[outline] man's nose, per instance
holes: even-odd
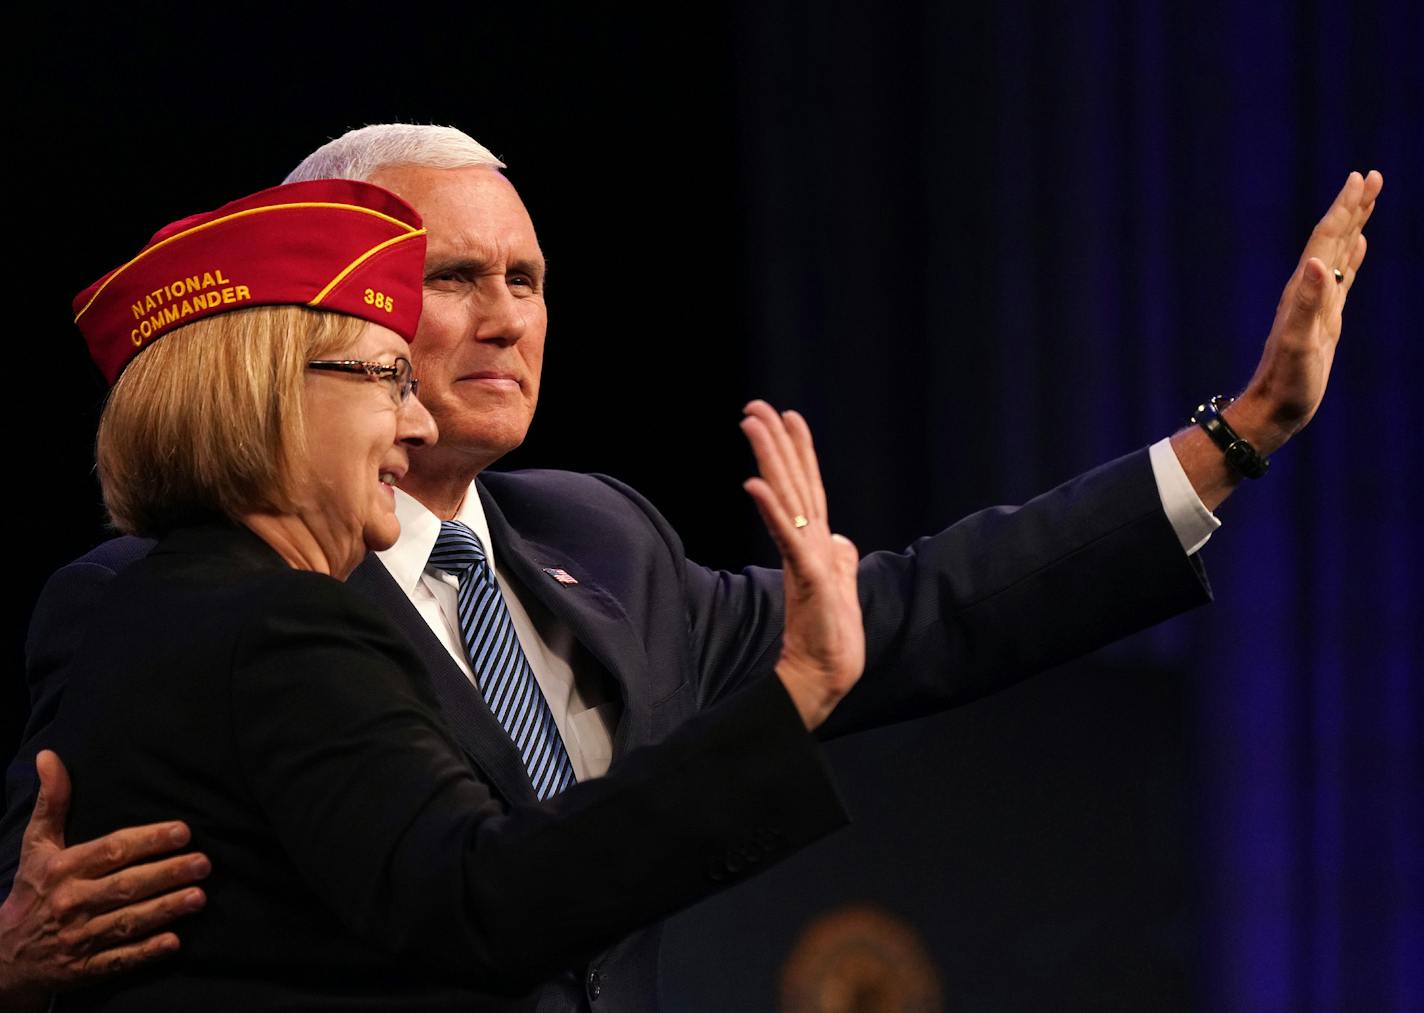
[[[473,330],[476,340],[511,345],[523,338],[529,326],[529,315],[533,309],[517,298],[502,278],[488,287],[484,298],[474,301],[473,312],[475,317]]]

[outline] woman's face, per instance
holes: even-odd
[[[306,431],[310,461],[310,480],[299,495],[299,511],[326,553],[334,572],[356,566],[368,551],[389,548],[401,532],[394,510],[394,486],[409,470],[408,448],[435,443],[437,436],[434,421],[413,393],[399,404],[395,381],[359,373],[308,370],[306,376]],[[392,366],[398,357],[410,358],[408,343],[390,329],[368,322],[355,343],[323,357],[327,360],[360,360]]]

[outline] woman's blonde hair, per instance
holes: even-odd
[[[125,533],[157,537],[180,525],[220,514],[232,519],[254,511],[282,512],[293,508],[294,476],[305,470],[304,379],[308,360],[323,358],[355,342],[366,323],[356,317],[293,306],[267,306],[234,311],[195,322],[163,336],[129,363],[111,391],[97,431],[97,465],[104,501],[113,525]]]

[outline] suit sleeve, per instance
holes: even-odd
[[[38,788],[34,762],[36,753],[45,746],[49,727],[58,711],[67,683],[67,671],[84,629],[115,572],[109,565],[81,560],[61,568],[50,577],[36,602],[26,642],[26,676],[30,694],[31,710],[20,749],[6,771],[5,812],[0,825],[0,900],[9,895],[18,865],[21,840],[32,812]]]
[[[860,564],[859,585],[867,637],[866,674],[818,732],[828,737],[905,720],[966,703],[1209,600],[1209,588],[1197,557],[1186,557],[1164,513],[1145,449],[1086,473],[1020,507],[1001,507],[978,512],[898,553],[872,552]],[[685,585],[689,632],[702,705],[713,703],[772,667],[784,622],[780,571],[752,567],[738,574],[708,570],[688,562]],[[645,501],[626,488],[657,526],[673,551],[682,551],[675,535]]]
[[[286,577],[237,644],[231,678],[231,710],[241,768],[251,790],[304,877],[353,930],[420,963],[487,988],[516,991],[827,833],[846,820],[823,761],[779,683],[768,679],[700,716],[659,746],[632,753],[612,776],[576,785],[552,801],[505,811],[464,761],[419,676],[411,649],[382,613],[345,589]]]

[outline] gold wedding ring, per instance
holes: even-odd
[[[807,527],[809,523],[808,519],[804,515],[798,514],[793,517],[793,523],[795,528],[799,529]]]

